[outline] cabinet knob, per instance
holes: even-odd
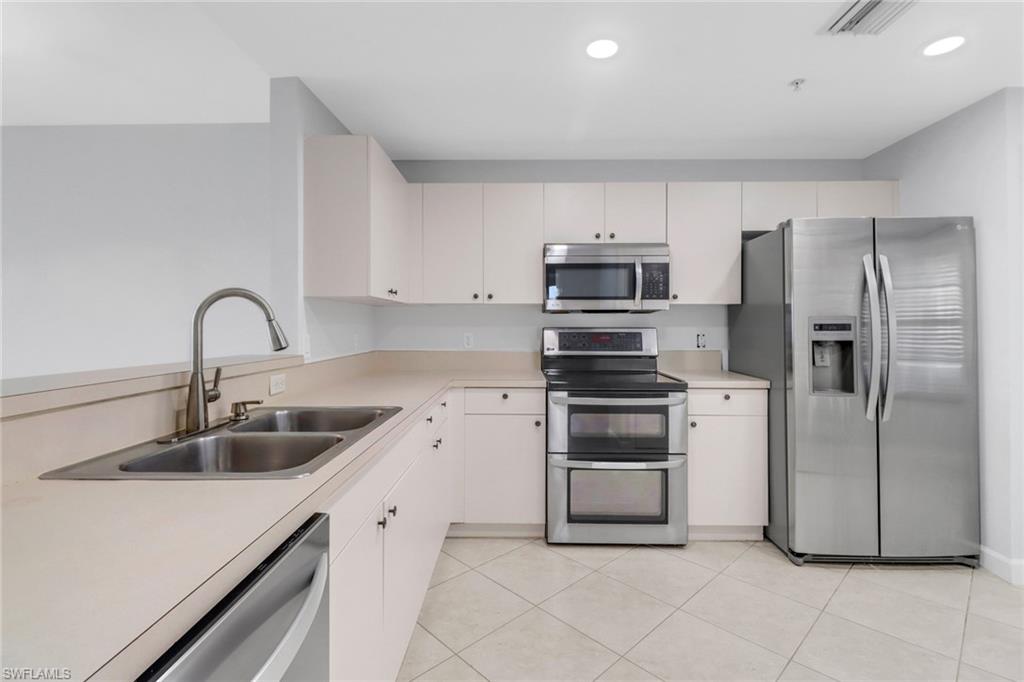
[[[388,509],[388,514],[392,516],[397,516],[397,505],[393,506]]]
[[[432,416],[428,416],[426,419],[427,423],[431,423],[433,422],[433,418]]]
[[[388,522],[387,517],[385,517],[379,521],[378,520],[377,525],[385,529],[386,529],[387,523]]]
[[[594,238],[599,240],[601,237],[601,233],[595,233]]]
[[[393,289],[388,289],[387,293],[390,295],[397,295],[397,290],[392,288]]]
[[[678,294],[672,294],[672,297],[670,297],[674,300],[677,300],[678,298]]]
[[[488,293],[487,295],[487,299],[489,300],[493,300],[494,296],[493,293]]]
[[[731,395],[727,393],[725,395],[724,393],[724,398],[726,401],[731,400]]]
[[[535,423],[535,427],[540,427],[542,424],[543,423],[539,420],[536,420]]]
[[[439,449],[441,443],[441,439],[436,439],[432,445],[432,448],[436,450]]]
[[[506,400],[509,398],[509,394],[507,393],[503,393],[501,398]]]
[[[697,427],[697,422],[695,421],[691,421],[689,425],[693,428]]]
[[[616,236],[614,232],[613,232],[609,234],[609,238],[612,239],[614,239]]]
[[[446,408],[447,407],[447,403],[448,402],[444,401],[440,403],[440,404],[442,408]]]
[[[479,299],[479,293],[474,293],[472,297],[475,300]]]

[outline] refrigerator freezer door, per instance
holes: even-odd
[[[880,360],[880,348],[871,348],[878,324],[872,219],[795,219],[785,227],[787,256],[786,296],[790,311],[788,334],[791,340],[788,360],[787,421],[789,496],[789,546],[796,553],[873,556],[878,554],[878,521],[876,423],[865,416],[876,416],[868,398],[872,382],[872,354]],[[811,337],[814,321],[824,319],[849,319],[854,326],[854,384],[852,392],[814,392],[811,380],[813,357]]]
[[[975,555],[979,553],[979,453],[974,228],[971,218],[906,218],[875,220],[878,257],[888,262],[882,289],[892,297],[883,296],[883,319],[887,319],[883,379],[883,418],[879,424],[879,475],[881,554],[888,557],[921,557]],[[894,354],[889,353],[888,329],[895,329]]]

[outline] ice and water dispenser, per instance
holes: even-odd
[[[811,393],[836,396],[856,395],[856,386],[855,373],[856,369],[855,354],[856,346],[855,341],[856,319],[852,317],[840,318],[809,318],[809,335],[811,347],[810,361]]]

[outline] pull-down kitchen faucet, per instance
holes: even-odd
[[[195,313],[193,321],[192,366],[187,403],[185,435],[204,430],[209,426],[208,403],[216,401],[220,396],[219,386],[220,368],[218,368],[213,387],[209,392],[206,388],[203,372],[203,325],[206,312],[216,302],[224,298],[237,297],[249,300],[260,308],[265,315],[273,351],[280,351],[288,348],[288,342],[282,329],[276,320],[273,310],[265,299],[251,290],[240,288],[226,288],[214,292],[201,302]]]

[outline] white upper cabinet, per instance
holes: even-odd
[[[666,182],[617,182],[605,184],[605,217],[604,241],[623,243],[664,243],[666,239]]]
[[[546,183],[544,187],[544,240],[549,243],[599,243],[604,241],[605,223],[605,183]]]
[[[406,238],[410,230],[409,192],[407,183],[376,141],[366,136],[334,135],[310,137],[304,143],[304,295],[311,296],[367,300],[408,301],[408,271],[402,264],[419,260],[418,243]]]
[[[674,182],[668,184],[668,240],[671,255],[670,290],[672,304],[729,304],[741,302],[741,187],[739,182]]]
[[[423,301],[427,303],[477,303],[483,301],[483,192],[481,183],[430,183],[423,186]]]
[[[817,217],[892,217],[897,215],[898,183],[891,181],[837,181],[817,183]]]
[[[544,238],[543,205],[544,190],[542,184],[503,183],[483,185],[484,301],[491,303],[542,304],[542,259]]]
[[[742,187],[742,226],[744,230],[775,230],[780,222],[792,218],[816,217],[817,213],[817,182],[743,182]]]

